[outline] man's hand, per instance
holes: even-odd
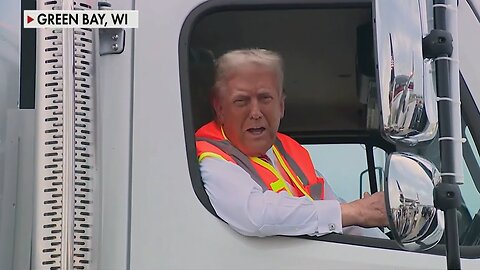
[[[364,192],[364,198],[347,203],[341,205],[342,217],[342,223],[344,227],[353,225],[357,225],[365,228],[374,227],[386,226],[388,223],[384,199],[384,192],[378,192],[371,195]]]

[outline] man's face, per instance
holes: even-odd
[[[254,64],[249,64],[241,67],[230,76],[226,82],[226,87],[218,93],[214,100],[214,107],[217,115],[217,119],[224,129],[225,134],[232,144],[248,156],[256,156],[265,154],[268,149],[273,145],[280,122],[284,114],[284,98],[276,75],[271,69]]]

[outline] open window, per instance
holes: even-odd
[[[196,8],[188,17],[183,27],[179,44],[180,76],[188,159],[192,184],[196,194],[204,206],[215,215],[201,180],[196,155],[194,131],[214,118],[209,102],[214,73],[214,59],[230,50],[245,48],[265,48],[280,53],[284,59],[285,69],[284,87],[287,96],[286,101],[285,116],[280,125],[280,131],[289,135],[304,145],[311,153],[326,152],[339,161],[332,170],[348,170],[352,151],[357,151],[355,155],[361,157],[362,168],[346,179],[336,179],[338,185],[349,185],[355,187],[353,194],[343,194],[336,190],[338,196],[350,200],[364,191],[381,191],[384,155],[399,149],[381,135],[379,106],[376,91],[374,44],[372,5],[371,1],[310,1],[306,4],[295,1],[282,1],[276,5],[274,0],[256,4],[245,4],[234,2],[227,5],[218,1],[209,1]],[[391,249],[400,249],[394,241],[344,235],[328,235],[321,237],[303,237],[312,240],[328,241]],[[444,254],[444,248],[440,246],[427,252],[435,254]]]

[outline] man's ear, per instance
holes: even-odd
[[[217,121],[221,124],[223,124],[223,106],[222,106],[218,97],[213,97],[212,99],[212,103],[215,113]]]
[[[282,94],[280,103],[281,109],[280,107],[281,111],[281,119],[283,119],[285,110],[285,102],[286,96],[283,92]]]

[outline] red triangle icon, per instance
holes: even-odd
[[[27,24],[33,21],[34,19],[32,17],[28,16],[27,17]]]

